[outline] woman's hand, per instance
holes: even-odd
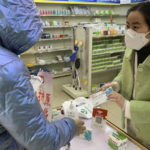
[[[77,136],[84,133],[86,129],[85,125],[84,127],[84,122],[80,120],[75,120],[75,122],[77,126],[77,130],[76,134]]]
[[[109,82],[105,84],[98,90],[100,91],[104,91],[108,88],[112,87],[114,91],[118,91],[118,86],[120,85],[117,85],[117,82]]]
[[[115,92],[110,93],[108,96],[109,100],[114,101],[112,102],[116,102],[116,103],[122,110],[124,108],[125,102],[126,101],[124,97],[118,93],[114,91]]]

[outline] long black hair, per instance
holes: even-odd
[[[134,11],[139,11],[144,17],[146,22],[149,27],[150,30],[150,2],[141,2],[143,3],[139,3],[130,8],[127,12],[127,18],[129,14]]]

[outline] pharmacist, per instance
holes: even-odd
[[[37,42],[40,35],[42,31],[42,23],[40,19],[39,14],[33,1],[33,0],[4,0],[0,2],[0,150],[25,150],[23,149],[32,150],[56,150],[65,145],[76,135],[78,135],[84,132],[85,128],[82,121],[78,120],[75,121],[69,118],[65,118],[60,121],[50,123],[46,118],[34,93],[32,86],[30,82],[30,75],[26,67],[17,55],[21,54],[32,46]]]
[[[127,120],[127,131],[129,135],[136,139],[150,149],[150,2],[143,2],[145,3],[140,3],[134,6],[128,10],[127,15],[127,29],[125,35],[125,41],[127,49],[126,49],[124,57],[123,62],[122,68],[120,72],[113,82],[105,84],[100,90],[104,90],[109,87],[113,87],[113,89],[117,92],[113,92],[108,96],[110,100],[116,102],[123,111],[124,121],[125,123],[125,117]],[[119,90],[120,94],[118,92]]]

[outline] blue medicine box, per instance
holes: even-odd
[[[107,96],[114,91],[113,90],[112,88],[108,88],[108,90],[107,88],[105,92],[106,96]]]

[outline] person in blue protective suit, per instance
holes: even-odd
[[[57,150],[61,147],[69,143],[72,138],[76,135],[78,135],[84,132],[85,128],[82,121],[78,120],[74,120],[69,118],[65,118],[59,121],[53,122],[50,123],[46,118],[38,101],[36,96],[35,96],[33,88],[30,82],[30,75],[26,67],[23,62],[19,59],[18,55],[22,53],[27,50],[37,42],[40,35],[42,31],[42,23],[39,16],[35,3],[31,0],[2,0],[0,3],[0,150],[21,150],[25,149],[30,150]]]

